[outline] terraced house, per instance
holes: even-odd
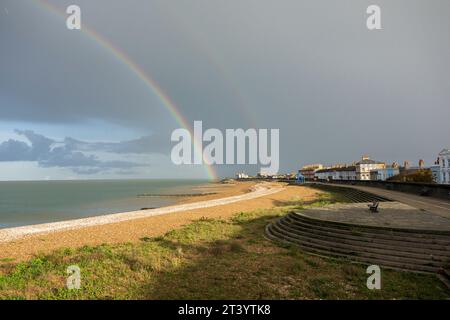
[[[390,166],[383,169],[379,169],[371,170],[370,175],[370,180],[386,181],[388,179],[399,174],[400,172],[399,168]]]
[[[363,156],[361,160],[352,165],[337,165],[332,167],[316,170],[315,175],[316,179],[323,180],[371,180],[371,174],[374,180],[385,180],[390,177],[398,173],[398,169],[386,169],[386,163],[372,160],[367,156]]]
[[[315,176],[316,171],[323,169],[325,167],[321,164],[310,164],[302,167],[299,171],[307,180],[312,180],[316,177]]]
[[[356,170],[356,174],[357,180],[371,180],[371,171],[385,169],[387,165],[383,162],[372,160],[367,156],[363,156],[361,161],[360,161],[355,164]]]
[[[356,167],[354,166],[338,166],[340,167],[324,168],[326,169],[317,170],[315,173],[316,178],[320,180],[357,180],[356,171]]]

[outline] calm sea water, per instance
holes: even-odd
[[[28,182],[0,182],[0,228],[12,227],[67,220],[95,216],[110,213],[116,213],[170,205],[176,202],[178,198],[168,197],[138,197],[143,194],[187,194],[196,193],[194,188],[205,184],[205,181],[193,180],[104,180],[100,181],[50,181]]]

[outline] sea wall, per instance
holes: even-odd
[[[374,181],[356,181],[338,180],[334,180],[327,183],[336,184],[357,185],[380,188],[414,194],[439,198],[450,200],[450,185],[436,184],[425,183],[405,182]]]
[[[322,181],[318,180],[315,182],[321,182],[333,184],[358,185],[372,187],[382,188],[387,190],[391,190],[432,197],[450,200],[450,185],[436,184],[426,183],[404,182],[373,181],[347,180],[342,180]],[[291,179],[278,179],[255,178],[251,179],[237,179],[244,181],[252,180],[261,181],[275,181],[284,182],[292,184],[297,184],[295,180]]]

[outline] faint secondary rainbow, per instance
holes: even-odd
[[[107,39],[85,24],[84,22],[80,31],[88,36],[101,46],[106,49],[116,57],[121,62],[129,68],[158,98],[173,117],[177,123],[190,132],[194,145],[194,152],[202,153],[201,143],[195,139],[191,126],[178,109],[176,105],[158,84],[137,64],[122,50],[114,45]],[[61,17],[66,18],[66,13],[52,4],[44,0],[35,0],[36,3],[51,12]],[[206,173],[211,180],[216,180],[217,176],[212,166],[210,165],[204,164]]]

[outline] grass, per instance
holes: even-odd
[[[305,204],[295,199],[287,205],[270,210],[259,210],[251,212],[241,212],[228,221],[203,218],[157,238],[143,237],[139,243],[114,245],[87,246],[77,249],[62,249],[46,255],[39,255],[27,262],[16,263],[11,258],[0,261],[0,299],[6,299],[444,299],[449,297],[448,292],[435,276],[382,270],[382,289],[371,291],[366,288],[367,275],[365,266],[337,259],[330,259],[309,255],[294,246],[277,244],[264,238],[264,228],[271,220],[284,214],[289,210],[309,206],[320,206],[334,201],[329,195],[313,203]],[[70,290],[66,289],[67,267],[77,265],[81,270],[81,290]]]

